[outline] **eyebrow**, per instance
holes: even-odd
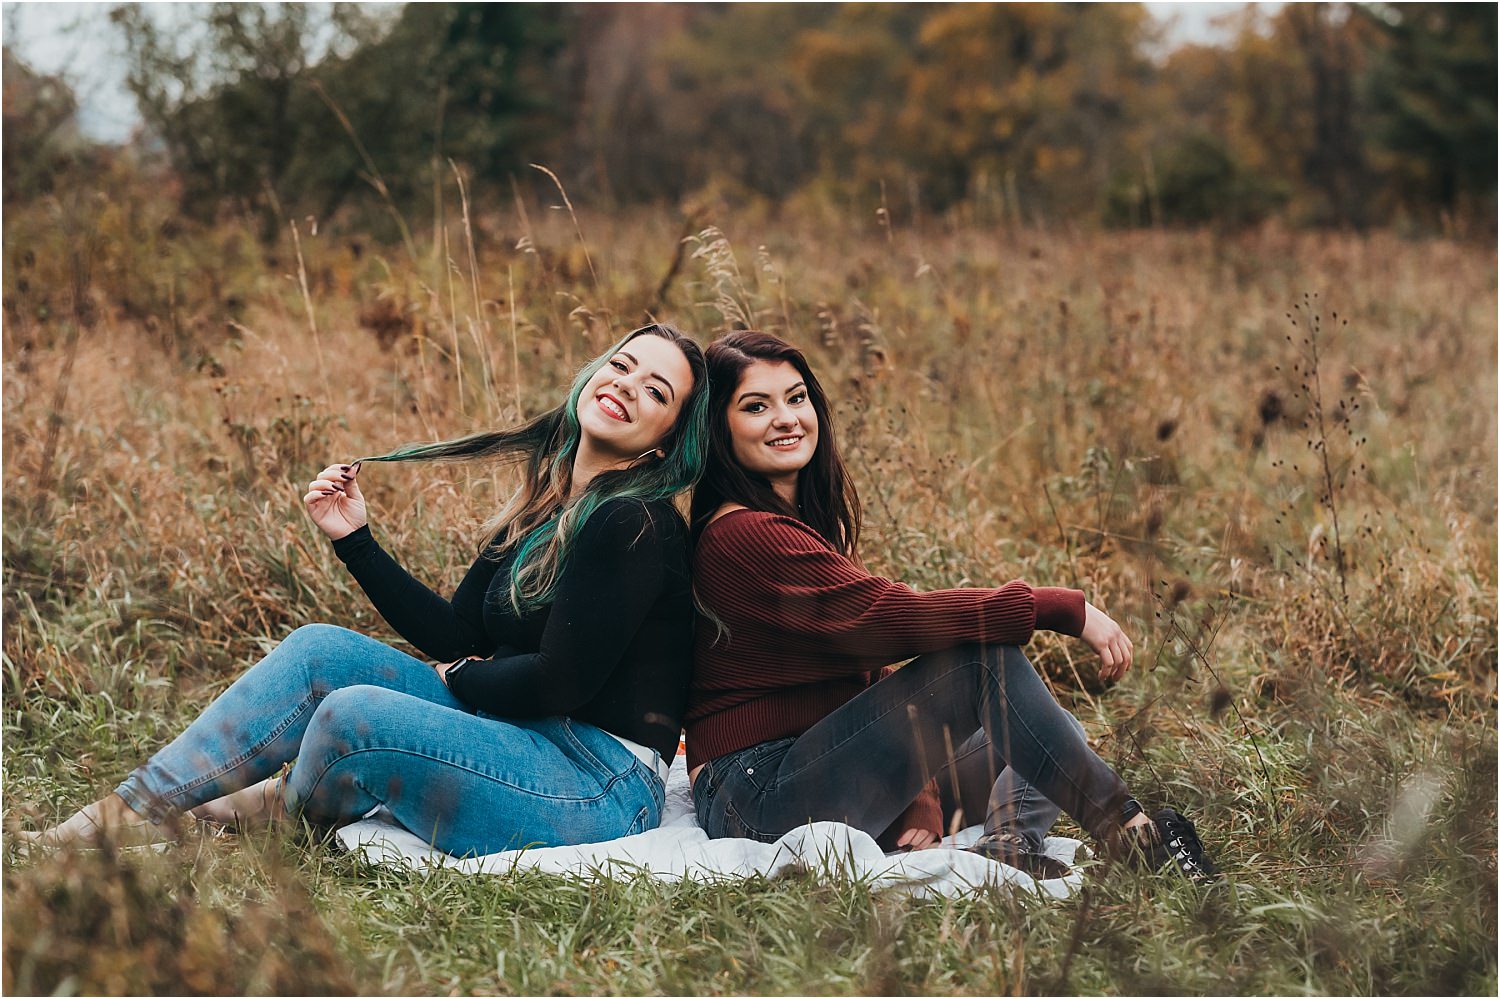
[[[648,377],[657,379],[663,383],[668,389],[674,401],[676,396],[675,389],[667,378],[658,373],[650,372]],[[624,350],[618,352],[628,358],[633,365],[639,366],[639,362],[635,356]]]
[[[759,391],[752,391],[741,394],[736,401],[737,404],[746,400],[746,399],[756,397],[769,399],[771,394]],[[799,381],[787,389],[785,393],[789,394],[800,388],[805,388],[805,382]]]

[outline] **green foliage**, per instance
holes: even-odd
[[[302,5],[274,8],[263,5],[223,3],[205,9],[200,28],[205,37],[185,39],[167,31],[139,5],[119,5],[110,16],[123,34],[130,60],[127,83],[147,124],[159,137],[182,184],[182,208],[198,220],[210,221],[224,204],[259,216],[262,238],[268,239],[280,230],[284,210],[280,200],[287,187],[296,157],[312,137],[306,122],[312,96],[302,85],[311,67],[312,8]]]
[[[1199,132],[1185,135],[1155,157],[1151,174],[1143,178],[1132,173],[1118,176],[1108,193],[1105,221],[1114,225],[1136,225],[1156,223],[1175,225],[1217,225],[1234,228],[1262,222],[1284,199],[1284,193],[1239,162],[1221,140],[1211,134]]]
[[[539,158],[565,127],[569,82],[558,61],[575,16],[563,9],[547,9],[535,4],[434,3],[405,5],[388,30],[343,58],[325,59],[315,75],[329,102],[346,115],[348,129],[328,118],[327,144],[319,150],[323,170],[306,185],[322,217],[330,217],[346,198],[374,199],[373,182],[390,183],[389,196],[408,216],[434,210],[433,186],[451,181],[450,158],[464,166],[482,194],[508,193],[507,177]]]
[[[1495,182],[1495,15],[1481,4],[1287,4],[1269,15],[1247,5],[1229,42],[1159,53],[1156,29],[1143,6],[1127,4],[736,4],[653,7],[445,3],[400,6],[208,4],[177,7],[170,22],[133,4],[112,12],[130,58],[129,82],[151,134],[166,156],[184,211],[205,224],[226,212],[256,218],[266,244],[295,216],[413,245],[420,218],[441,229],[453,161],[478,201],[497,201],[544,182],[527,164],[547,163],[575,193],[605,203],[679,201],[690,211],[706,202],[785,204],[809,191],[880,208],[885,223],[935,210],[1013,224],[1066,219],[1120,225],[1215,223],[1232,229],[1278,213],[1302,225],[1480,225]],[[34,140],[25,159],[7,150],[6,199],[42,189],[69,128],[70,98],[11,59],[7,64],[7,127]]]
[[[431,204],[430,187],[449,178],[448,157],[455,157],[490,183],[525,165],[528,150],[555,132],[562,112],[558,92],[565,82],[551,70],[568,22],[529,4],[411,4],[395,18],[338,3],[324,16],[313,5],[206,4],[198,39],[169,33],[139,5],[122,5],[112,12],[130,55],[129,85],[148,125],[161,138],[174,171],[182,180],[181,207],[192,217],[205,222],[226,206],[259,219],[261,241],[273,240],[291,217],[329,218],[350,198],[379,208],[397,206],[398,217]],[[399,179],[387,188],[385,176]]]
[[[1450,211],[1466,199],[1493,197],[1496,175],[1497,12],[1489,5],[1392,3],[1379,5],[1370,18],[1385,37],[1368,83],[1381,149],[1393,159],[1413,201],[1429,200]]]
[[[21,62],[7,46],[3,51],[4,102],[3,128],[8,140],[4,143],[0,171],[4,203],[9,206],[22,198],[52,194],[60,183],[66,183],[68,171],[80,167],[79,160],[89,150],[77,131],[77,99],[65,81],[58,77],[40,75]]]

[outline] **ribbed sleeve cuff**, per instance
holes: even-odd
[[[1034,592],[1036,611],[1036,629],[1077,637],[1081,635],[1085,621],[1085,601],[1083,591],[1058,587],[1035,587]]]
[[[336,555],[344,564],[348,565],[379,548],[367,523],[341,539],[333,540],[332,544]]]
[[[944,835],[942,806],[936,778],[927,784],[919,795],[877,839],[878,844],[888,852],[898,850],[897,841],[906,831],[913,829],[925,829],[940,838]]]

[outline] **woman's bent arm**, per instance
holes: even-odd
[[[706,603],[729,624],[731,644],[737,629],[774,628],[786,658],[797,660],[799,680],[852,675],[896,661],[965,642],[1025,645],[1037,627],[1077,635],[1084,625],[1084,602],[1080,591],[1038,588],[1016,580],[996,589],[962,589],[918,593],[906,585],[869,574],[833,550],[805,526],[787,517],[742,510],[719,519],[702,535],[696,560],[698,588]],[[763,666],[775,671],[775,662]]]
[[[336,554],[343,561],[380,614],[397,633],[431,659],[450,662],[468,656],[494,654],[494,648],[486,633],[482,613],[484,597],[499,564],[491,558],[481,558],[472,565],[449,602],[413,577],[375,541],[367,525],[333,542]]]

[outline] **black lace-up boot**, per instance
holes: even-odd
[[[1187,878],[1197,884],[1206,885],[1218,882],[1221,878],[1219,870],[1207,854],[1192,822],[1174,808],[1162,808],[1153,815],[1151,826],[1125,832],[1128,852],[1136,862],[1153,870],[1159,870],[1171,862]]]

